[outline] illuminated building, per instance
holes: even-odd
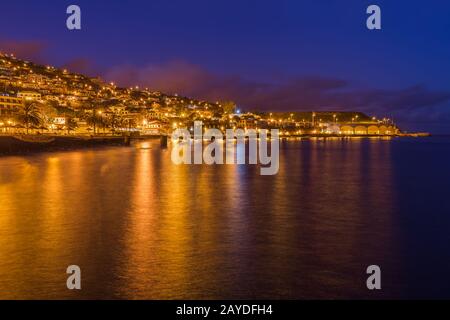
[[[22,108],[23,104],[23,99],[19,97],[15,97],[3,95],[0,95],[0,115],[16,113],[17,112]]]
[[[30,91],[22,91],[18,92],[17,96],[25,99],[26,100],[32,100],[41,99],[41,94],[36,92]]]

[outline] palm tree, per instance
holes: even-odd
[[[20,114],[19,113],[19,118],[21,122],[25,124],[27,134],[29,133],[29,129],[30,125],[37,126],[39,126],[42,122],[42,115],[37,103],[35,102],[26,101],[24,104]]]
[[[110,118],[109,121],[109,125],[111,128],[113,133],[114,132],[115,132],[117,127],[123,127],[124,121],[123,117],[122,116],[115,113],[113,113]]]
[[[90,114],[88,115],[86,119],[88,123],[88,124],[93,126],[93,133],[95,136],[96,132],[96,128],[100,126],[102,123],[102,118],[98,116],[98,104],[92,99],[87,100],[87,101],[85,105],[86,110],[90,110]]]
[[[71,131],[75,130],[78,126],[77,122],[71,117],[67,117],[69,118],[66,118],[66,123],[67,133],[70,134],[70,130]]]
[[[96,133],[96,128],[100,126],[102,123],[102,119],[95,114],[97,113],[93,110],[92,114],[89,115],[86,120],[88,124],[93,126],[93,130],[94,136]]]

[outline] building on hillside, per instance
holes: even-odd
[[[167,126],[164,122],[156,120],[152,121],[150,121],[144,120],[141,132],[142,135],[160,135],[165,132]]]
[[[21,91],[17,93],[17,95],[18,97],[23,98],[26,100],[37,100],[41,99],[41,94],[37,92],[31,91]]]
[[[65,125],[66,123],[66,118],[64,117],[56,117],[53,119],[53,123],[56,125]]]
[[[23,99],[19,97],[15,97],[6,95],[0,95],[0,115],[10,115],[18,112],[23,106]]]
[[[239,117],[238,127],[248,129],[256,129],[257,127],[258,122],[256,118],[253,114],[244,114]]]

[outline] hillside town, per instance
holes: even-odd
[[[12,54],[0,53],[0,134],[71,135],[124,135],[155,136],[169,134],[173,129],[182,128],[193,130],[193,121],[202,121],[204,129],[210,128],[227,129],[279,129],[281,136],[323,135],[395,135],[401,133],[390,118],[379,119],[357,112],[242,112],[233,101],[203,101],[177,95],[171,95],[145,88],[136,87],[122,88],[113,83],[106,83],[101,79],[73,73],[68,70],[37,64],[19,59]]]

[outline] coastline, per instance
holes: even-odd
[[[0,135],[0,156],[9,155],[16,155],[40,152],[48,152],[69,150],[90,148],[94,149],[103,147],[114,146],[130,146],[130,140],[160,139],[162,136],[138,136],[134,137],[124,136],[65,136],[51,135],[47,136],[31,135]],[[419,137],[428,137],[432,135],[426,133],[412,133],[408,134],[384,135],[341,135],[319,134],[292,135],[286,136],[280,136],[281,140],[292,138],[313,139],[325,139],[329,138],[333,139],[370,138]]]
[[[75,136],[48,136],[26,135],[0,135],[0,156],[7,155],[18,155],[38,152],[59,151],[88,148],[96,148],[110,146],[124,146],[129,145],[130,137],[116,136],[97,136],[93,137]]]

